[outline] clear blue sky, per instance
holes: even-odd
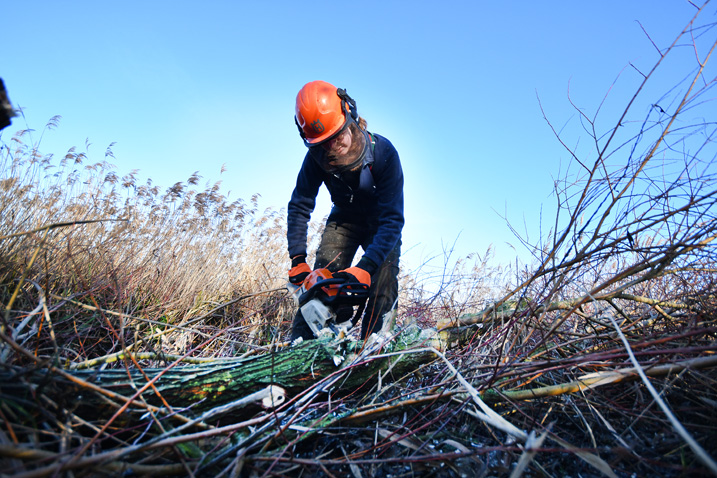
[[[46,136],[42,152],[64,154],[69,147],[91,142],[90,155],[100,161],[107,146],[113,143],[119,173],[140,169],[140,177],[167,186],[186,179],[196,170],[211,183],[220,179],[233,198],[262,194],[261,207],[285,208],[305,151],[293,121],[294,97],[304,83],[321,78],[345,89],[357,100],[359,113],[368,120],[369,129],[390,138],[400,153],[406,178],[406,225],[403,238],[406,263],[412,268],[457,240],[456,256],[484,252],[492,243],[501,262],[516,255],[505,243],[511,242],[524,254],[500,215],[537,240],[540,214],[554,216],[553,181],[570,158],[544,121],[537,98],[555,126],[573,125],[565,130],[571,142],[588,141],[569,102],[568,89],[574,104],[593,113],[618,75],[623,74],[601,114],[604,129],[613,124],[642,77],[628,63],[647,72],[659,55],[638,20],[659,48],[667,47],[695,13],[695,7],[685,0],[518,1],[373,1],[369,2],[225,1],[21,1],[1,0],[3,47],[0,53],[0,71],[15,106],[22,106],[29,126],[39,131],[54,114],[63,116],[59,128]],[[18,119],[3,135],[3,141],[24,124]],[[328,211],[328,195],[322,194],[319,215]]]

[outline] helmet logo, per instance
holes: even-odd
[[[325,128],[324,126],[319,119],[317,119],[311,123],[310,126],[315,133],[319,134],[323,132]]]

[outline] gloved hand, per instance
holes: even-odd
[[[294,285],[299,286],[303,283],[306,278],[312,271],[310,267],[306,262],[306,256],[300,255],[292,258],[292,267],[288,273],[289,277],[289,282]]]
[[[336,272],[333,276],[335,278],[344,278],[348,282],[358,282],[366,285],[370,287],[371,283],[371,275],[365,270],[359,267],[356,266]]]

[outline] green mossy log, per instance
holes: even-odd
[[[333,374],[342,373],[341,380],[334,385],[334,391],[351,391],[375,381],[380,372],[390,369],[391,373],[383,378],[384,383],[410,372],[436,356],[425,348],[437,344],[418,328],[408,328],[366,355],[363,342],[325,338],[307,341],[260,355],[241,359],[221,359],[197,365],[175,365],[170,368],[137,368],[130,360],[126,360],[127,367],[121,366],[109,369],[66,370],[67,377],[45,370],[0,373],[1,383],[15,382],[16,386],[3,386],[4,394],[21,395],[23,400],[32,400],[30,389],[40,392],[70,410],[83,409],[82,415],[87,416],[88,409],[99,417],[114,413],[123,402],[111,398],[112,394],[138,399],[137,391],[142,390],[141,399],[152,406],[161,407],[166,403],[176,410],[190,408],[194,414],[225,405],[272,385],[284,388],[289,398]],[[103,394],[82,384],[88,383],[112,393]],[[147,410],[132,405],[129,411],[136,409],[143,414]],[[404,354],[395,353],[416,349]],[[147,386],[148,381],[152,381],[152,386]]]

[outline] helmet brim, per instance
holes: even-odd
[[[328,132],[321,135],[315,138],[303,138],[305,145],[310,148],[314,147],[319,146],[329,141],[338,135],[348,127],[353,121],[351,117],[344,114],[344,120],[343,124],[337,127],[333,128]]]

